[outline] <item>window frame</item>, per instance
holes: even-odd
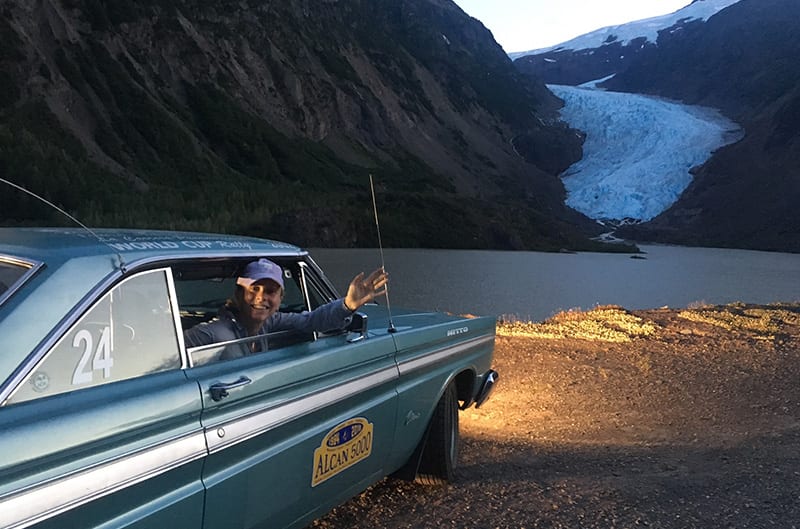
[[[33,276],[45,265],[40,261],[25,259],[4,254],[0,254],[0,262],[28,269],[14,282],[8,286],[7,290],[0,294],[0,307]]]

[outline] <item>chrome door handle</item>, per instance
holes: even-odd
[[[228,390],[244,386],[253,382],[252,380],[245,376],[241,376],[239,379],[231,383],[220,383],[214,384],[209,388],[212,400],[218,401],[229,395]]]

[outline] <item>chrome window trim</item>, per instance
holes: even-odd
[[[39,484],[0,497],[0,527],[7,529],[22,529],[92,501],[159,475],[206,456],[205,438],[199,430],[192,433],[143,449],[131,454]]]
[[[278,337],[289,334],[295,331],[289,330],[282,330],[259,335],[249,336],[226,341],[216,342],[188,348],[187,351],[190,354],[220,347],[250,342],[263,338]],[[262,351],[254,354],[259,354],[266,351]]]
[[[474,338],[453,346],[446,347],[430,353],[428,353],[421,357],[403,361],[398,363],[398,368],[401,376],[403,376],[437,363],[442,362],[454,356],[458,356],[465,351],[479,346],[489,342],[493,342],[495,338],[493,334]]]
[[[308,257],[308,261],[300,261],[300,264],[307,278],[306,280],[319,292],[321,296],[329,301],[332,301],[341,297],[331,283],[327,279],[323,272],[319,269],[310,257]]]
[[[0,262],[2,262],[26,268],[29,268],[13,284],[9,285],[7,290],[0,295],[0,306],[18,290],[34,275],[44,266],[44,262],[25,259],[4,254],[0,256]]]
[[[300,280],[306,307],[306,310],[311,310],[311,306],[310,297],[308,289],[307,274],[307,266],[305,262],[299,260],[298,265],[301,272],[301,276]]]
[[[191,347],[186,349],[186,354],[188,355],[190,362],[189,368],[207,365],[213,363],[220,360],[207,361],[195,362],[195,353],[201,353],[208,350],[224,348],[229,345],[233,345],[251,342],[265,338],[279,337],[291,334],[296,331],[288,330],[283,330],[260,335],[248,336],[241,338]],[[256,355],[278,350],[279,349],[269,349],[251,354]]]
[[[307,264],[303,261],[298,261],[298,265],[300,270],[300,276],[301,286],[305,302],[306,310],[311,310],[311,305],[310,296],[308,288],[307,273]],[[319,338],[319,334],[317,331],[313,331],[313,338],[315,342]]]
[[[171,271],[168,267],[141,270],[131,274],[115,284],[114,279],[120,276],[116,275],[101,284],[106,288],[98,287],[92,290],[92,295],[90,303],[85,298],[72,313],[67,322],[57,326],[44,343],[28,361],[23,364],[11,378],[7,386],[0,394],[0,407],[5,406],[7,402],[42,362],[44,362],[78,322],[103,299],[105,295],[113,289],[134,278],[146,273],[161,272],[167,277],[171,278]],[[183,350],[178,352],[181,357],[181,363],[184,355]],[[144,376],[152,373],[144,373],[139,376]],[[179,338],[182,342],[182,330]],[[98,290],[101,294],[97,295]]]
[[[317,277],[328,291],[332,299],[337,299],[341,296],[320,267],[319,267],[309,253],[305,258],[304,264],[314,271],[314,276]]]
[[[209,453],[214,453],[249,439],[313,412],[326,408],[362,392],[399,378],[396,366],[391,366],[374,372],[343,384],[337,384],[306,396],[300,397],[242,417],[205,426],[205,432]]]
[[[180,309],[179,307],[172,268],[168,266],[166,275],[167,279],[168,293],[173,319],[173,325],[177,336],[179,352],[181,359],[181,369],[184,370],[191,367],[191,358],[185,346],[183,330],[182,324],[180,318]]]
[[[172,254],[168,253],[160,254],[156,256],[139,258],[130,262],[126,262],[126,269],[129,271],[133,269],[148,268],[154,264],[160,264],[163,268],[166,263],[173,264],[175,263],[200,262],[219,260],[241,260],[256,259],[262,257],[273,259],[286,258],[303,258],[307,256],[307,252],[303,250],[297,251],[282,251],[262,252],[251,250],[245,253],[234,253],[218,251],[213,251],[200,255]]]

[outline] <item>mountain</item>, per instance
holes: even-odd
[[[691,4],[673,13],[614,26],[605,27],[551,47],[509,54],[521,70],[540,77],[549,84],[576,85],[610,76],[623,71],[641,55],[658,46],[662,34],[679,36],[684,32],[700,27],[715,13],[741,0],[694,0]]]
[[[580,157],[580,137],[555,117],[559,102],[543,85],[520,74],[486,28],[448,0],[214,0],[0,0],[0,175],[43,196],[91,226],[113,225],[228,231],[285,239],[305,246],[372,246],[375,240],[368,175],[374,176],[384,242],[393,246],[556,249],[588,247],[592,222],[563,205],[564,191],[557,175]],[[64,223],[62,215],[1,183],[0,220],[3,224]]]
[[[793,0],[741,0],[727,6],[706,19],[681,20],[675,25],[660,29],[656,43],[647,42],[644,36],[602,45],[595,49],[548,51],[542,55],[517,59],[514,64],[532,78],[555,84],[573,84],[586,81],[586,77],[609,78],[597,84],[607,90],[653,95],[717,109],[743,127],[746,136],[740,141],[720,149],[704,164],[693,170],[694,178],[675,204],[649,222],[620,229],[619,234],[633,239],[695,245],[750,248],[768,250],[800,251],[800,217],[796,210],[800,195],[800,66],[796,58],[800,52],[800,3]],[[686,10],[712,0],[695,0]]]

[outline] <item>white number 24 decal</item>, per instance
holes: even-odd
[[[77,385],[91,383],[93,379],[93,374],[95,370],[103,370],[103,378],[109,378],[111,375],[111,369],[115,363],[111,353],[110,326],[105,326],[102,331],[96,348],[94,348],[93,339],[91,332],[85,329],[78,331],[73,340],[73,347],[83,347],[83,352],[79,361],[73,373],[72,384]],[[91,359],[91,369],[87,369]]]

